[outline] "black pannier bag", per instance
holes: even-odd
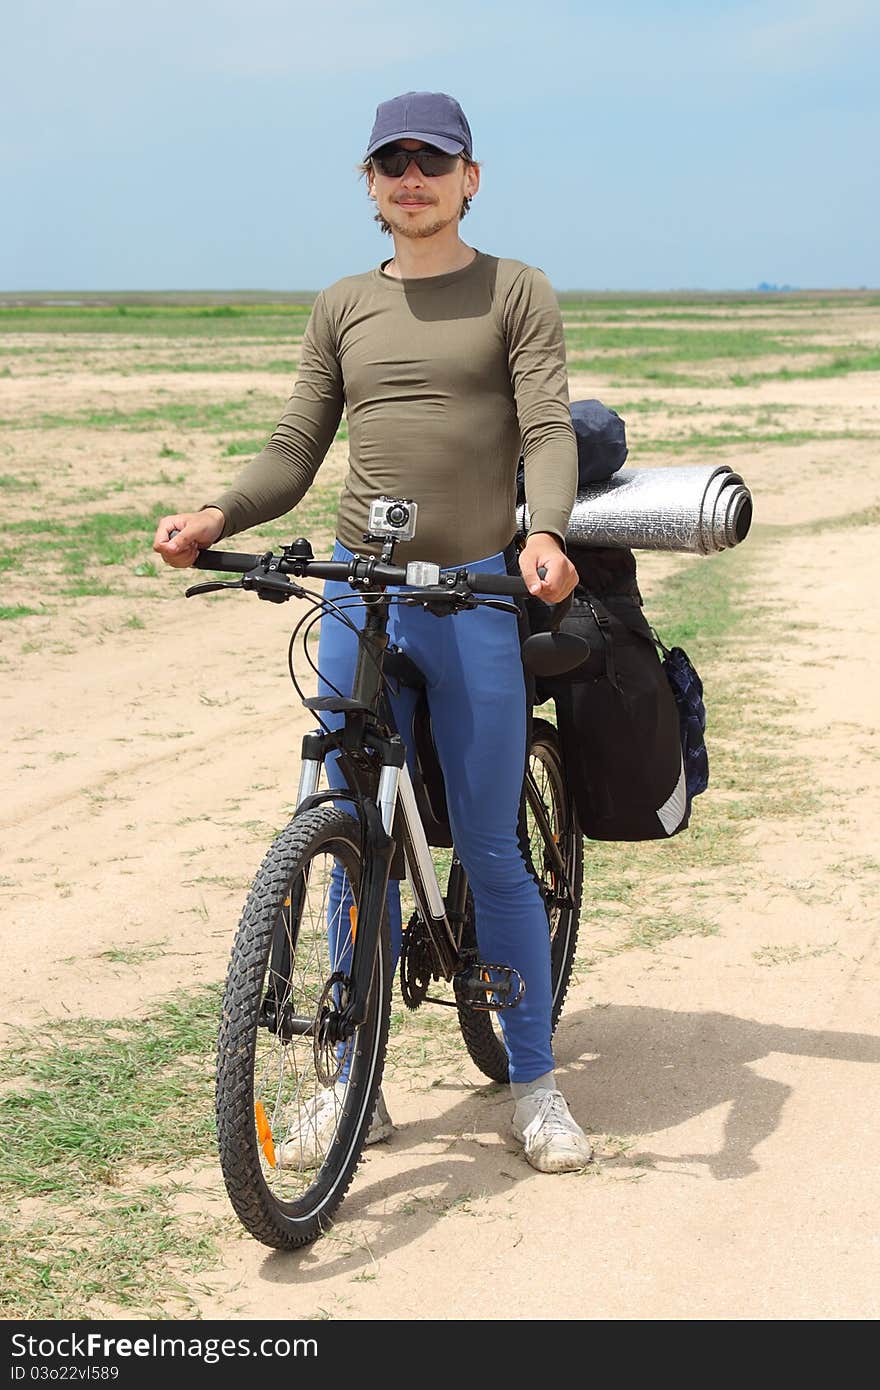
[[[606,596],[604,600],[579,584],[559,628],[582,637],[591,647],[590,657],[582,666],[555,678],[537,678],[536,700],[554,700],[566,777],[573,794],[583,835],[593,839],[631,841],[667,838],[687,827],[690,808],[684,769],[678,707],[639,602],[631,596]],[[527,602],[533,630],[546,630],[552,612],[535,599]]]
[[[578,569],[580,582],[562,619],[538,599],[526,599],[528,630],[537,633],[555,625],[588,641],[592,654],[582,666],[555,678],[536,678],[535,701],[554,700],[566,776],[573,793],[583,834],[591,839],[630,841],[667,838],[688,826],[692,798],[708,784],[708,763],[704,740],[705,718],[700,679],[682,648],[666,649],[644,617],[633,552],[627,548],[569,547],[569,557]],[[611,476],[627,457],[623,419],[599,401],[573,402],[571,409],[578,449],[579,488]],[[524,500],[524,483],[520,473],[518,502]]]

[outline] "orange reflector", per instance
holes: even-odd
[[[271,1128],[262,1102],[258,1101],[254,1105],[257,1135],[262,1149],[267,1161],[273,1169],[276,1165],[276,1158]]]
[[[283,906],[288,908],[291,904],[291,899],[289,895],[284,901]]]
[[[351,939],[353,943],[356,937],[357,925],[357,907],[353,904],[349,910],[351,930]]]

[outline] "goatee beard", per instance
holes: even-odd
[[[447,219],[438,219],[431,222],[414,223],[399,222],[391,215],[387,219],[394,230],[398,234],[411,239],[423,239],[434,235],[452,222],[457,220],[457,215]]]

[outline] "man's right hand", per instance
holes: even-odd
[[[220,538],[225,524],[225,516],[219,508],[209,507],[195,513],[182,513],[163,517],[159,522],[152,547],[169,566],[184,567],[192,566],[201,550],[210,546]],[[171,538],[172,530],[180,533]]]

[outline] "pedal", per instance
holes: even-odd
[[[497,1011],[517,1007],[525,992],[525,983],[520,974],[512,967],[477,961],[455,975],[453,981],[457,999],[471,1008],[482,1011]]]

